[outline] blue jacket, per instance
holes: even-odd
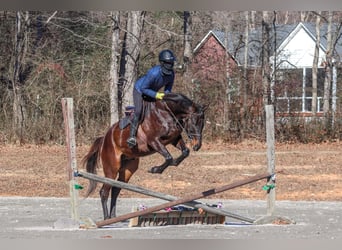
[[[173,85],[175,76],[174,73],[170,75],[166,75],[162,74],[160,65],[159,65],[152,67],[146,74],[137,80],[135,84],[135,88],[139,93],[144,94],[153,98],[155,98],[157,92],[163,87],[164,87],[164,92],[166,93],[171,92]]]

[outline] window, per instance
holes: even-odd
[[[312,68],[303,68],[299,69],[284,69],[278,72],[277,71],[277,76],[275,89],[276,99],[276,107],[278,112],[284,112],[288,113],[295,112],[312,112]],[[322,111],[323,105],[322,99],[323,99],[324,86],[324,82],[325,72],[321,67],[318,71],[317,82],[317,110],[318,112]]]

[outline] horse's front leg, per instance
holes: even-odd
[[[191,151],[187,148],[185,143],[182,137],[180,136],[179,140],[178,140],[172,145],[181,150],[181,155],[173,160],[171,164],[170,165],[174,166],[178,166],[183,160],[189,156],[190,152]]]
[[[164,163],[158,166],[156,166],[152,167],[149,171],[151,173],[157,173],[161,174],[167,167],[171,165],[173,161],[173,157],[162,143],[158,141],[156,141],[150,144],[150,145],[154,150],[162,155],[165,159]]]
[[[173,161],[173,159],[170,153],[168,153],[168,154],[165,158],[165,159],[164,163],[158,166],[156,166],[152,167],[149,171],[151,173],[157,173],[161,174],[168,166],[170,166]]]

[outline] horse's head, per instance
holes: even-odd
[[[204,125],[204,113],[207,107],[208,106],[202,106],[195,103],[184,95],[175,93],[167,93],[163,99],[167,104],[169,111],[174,115],[177,120],[182,120],[184,130],[191,142],[191,145],[194,151],[198,151],[201,147],[202,143],[202,132]]]
[[[184,120],[184,127],[187,134],[191,142],[191,145],[194,151],[198,151],[201,147],[202,143],[202,132],[204,125],[205,117],[204,119],[204,114],[207,107],[208,106],[203,106],[195,104],[193,104],[192,108],[191,108],[189,113],[187,115]]]

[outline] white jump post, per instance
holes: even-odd
[[[275,189],[275,181],[276,183],[275,174],[275,128],[274,109],[274,105],[265,105],[266,119],[266,131],[267,153],[267,172],[270,177],[267,184],[265,187],[267,191],[267,212],[266,216],[261,217],[254,222],[254,224],[271,224],[275,222],[285,224],[292,224],[296,222],[288,218],[277,215],[275,215],[275,200],[276,196]]]
[[[275,141],[274,120],[274,106],[272,105],[266,105],[265,109],[266,111],[266,130],[267,152],[267,172],[270,174],[274,175],[275,173]],[[275,188],[271,187],[268,191],[267,198],[267,215],[271,217],[274,213],[275,201]],[[275,178],[270,178],[269,183],[270,185],[275,184]]]
[[[66,167],[67,179],[69,183],[69,187],[71,202],[71,218],[75,221],[79,221],[78,202],[78,190],[75,188],[78,184],[76,178],[74,174],[77,170],[76,149],[75,137],[74,126],[73,103],[73,98],[62,98],[61,103],[62,101],[63,114],[65,127],[66,137],[67,151],[68,159],[68,163]]]

